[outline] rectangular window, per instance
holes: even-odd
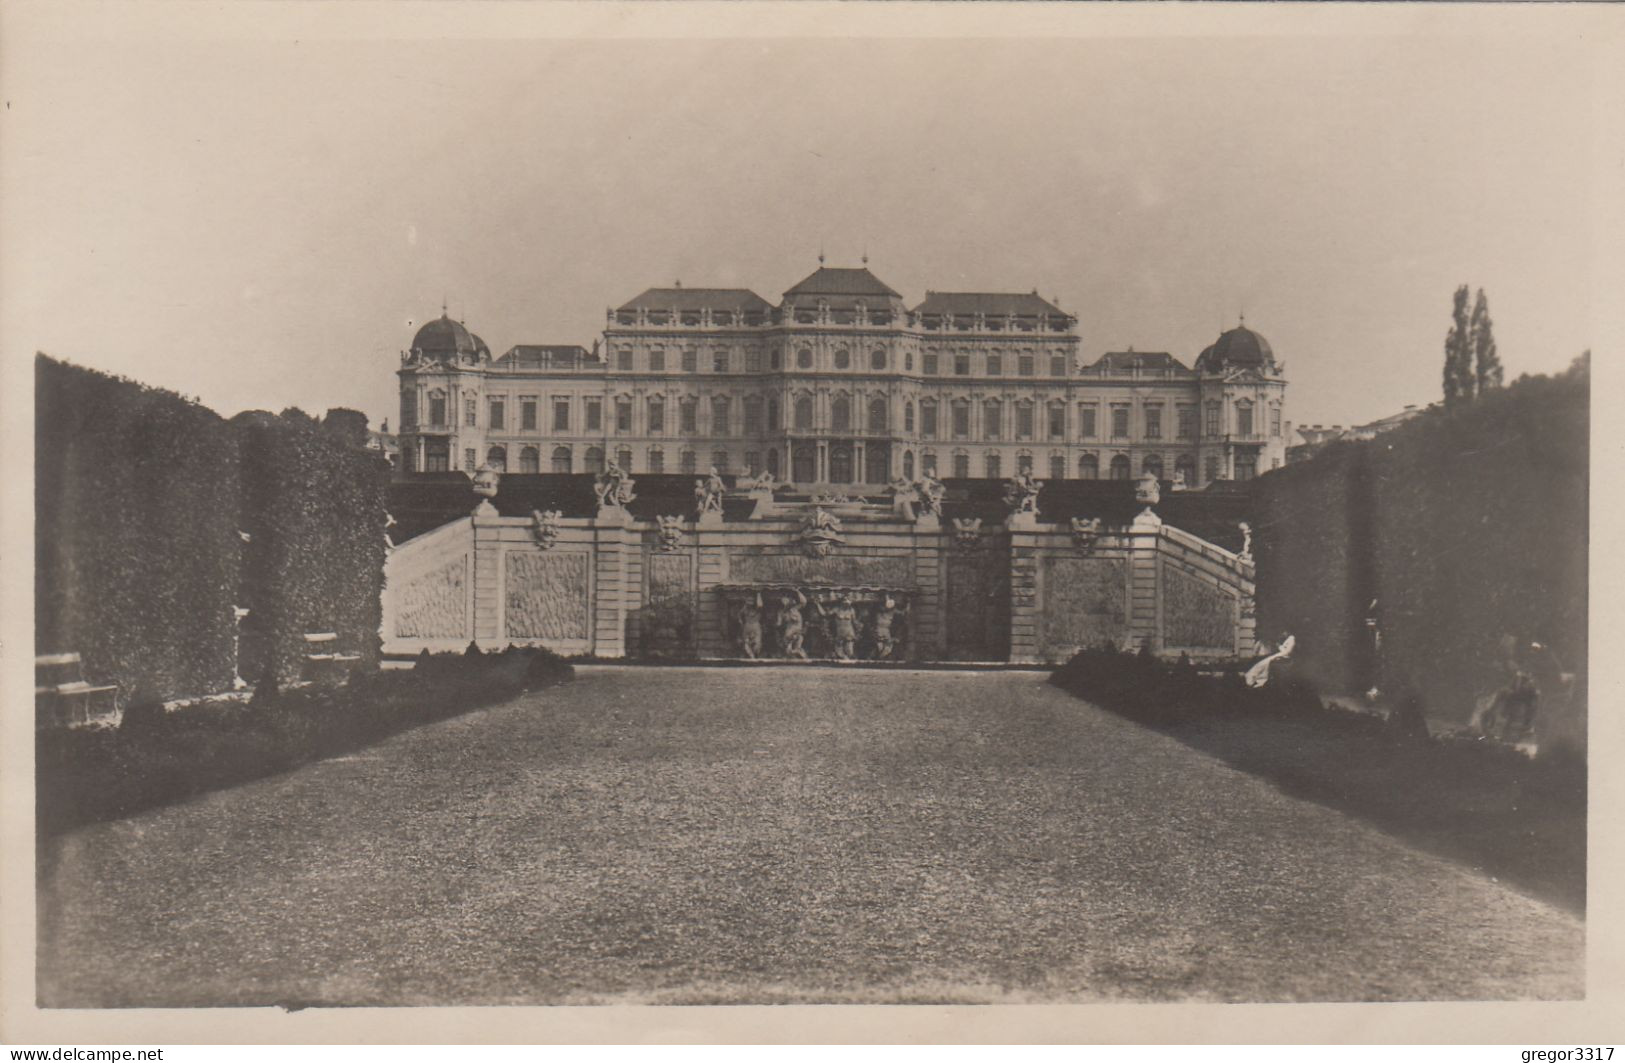
[[[489,408],[489,428],[501,430],[505,428],[505,405],[503,399],[490,399]]]
[[[922,436],[929,438],[935,438],[938,433],[938,414],[936,402],[921,403],[920,412],[920,431]]]
[[[1021,354],[1018,360],[1018,374],[1023,377],[1030,377],[1035,375],[1035,360],[1033,355],[1029,354]]]
[[[970,409],[968,403],[955,403],[952,408],[952,430],[955,438],[967,438],[969,434],[969,421]]]
[[[437,426],[446,425],[446,411],[447,403],[444,395],[430,395],[430,424]]]
[[[1158,406],[1148,406],[1144,409],[1145,427],[1145,438],[1149,440],[1160,440],[1162,436],[1162,408]]]
[[[618,350],[617,355],[617,368],[621,371],[630,371],[633,367],[633,353],[631,347],[623,347]]]
[[[1282,433],[1282,411],[1280,406],[1271,406],[1270,411],[1270,435],[1274,438],[1279,438]]]
[[[1065,435],[1065,407],[1057,402],[1048,408],[1048,431],[1050,439],[1062,439]]]
[[[986,371],[988,376],[997,376],[1001,375],[1002,371],[1001,357],[997,354],[988,354],[986,361],[987,369]]]
[[[556,397],[553,401],[553,431],[558,432],[568,431],[570,426],[570,404],[567,398]]]
[[[744,406],[744,430],[747,435],[759,435],[762,431],[762,405],[759,399],[752,398],[746,400]]]
[[[472,474],[477,470],[477,451],[473,448],[467,448],[464,452],[464,465],[465,471]]]
[[[1064,355],[1052,355],[1050,359],[1050,375],[1056,377],[1064,377],[1066,374],[1066,359]]]
[[[927,353],[922,355],[922,372],[926,375],[938,375],[938,355],[934,353]]]
[[[691,435],[697,433],[697,401],[693,399],[680,400],[680,432]]]
[[[718,349],[714,351],[713,360],[713,371],[719,373],[725,373],[729,371],[730,365],[729,352],[725,349]]]
[[[654,347],[649,354],[649,370],[656,372],[663,372],[665,369],[665,353],[663,348],[659,347]]]
[[[716,435],[728,435],[730,430],[729,425],[730,406],[728,397],[723,396],[713,397],[712,433]]]
[[[755,373],[761,371],[761,351],[753,348],[746,351],[745,360],[745,368],[747,372]]]
[[[958,478],[968,478],[970,474],[970,459],[968,454],[955,454],[953,460],[954,476]]]
[[[1111,411],[1112,423],[1112,438],[1117,439],[1124,439],[1129,437],[1129,409],[1125,406],[1114,406]]]
[[[632,432],[632,405],[629,399],[617,399],[615,405],[616,431],[622,434],[626,434]]]
[[[477,399],[470,397],[465,400],[465,425],[468,427],[477,427]]]
[[[1250,437],[1253,433],[1253,407],[1249,404],[1242,404],[1237,406],[1237,433],[1243,437]],[[1238,472],[1238,479],[1244,478]]]
[[[1219,480],[1220,470],[1219,458],[1216,456],[1210,456],[1205,460],[1206,481],[1211,482]]]
[[[1002,434],[1002,404],[998,402],[989,402],[984,404],[983,438],[999,438]]]
[[[1032,439],[1034,432],[1034,406],[1030,403],[1022,403],[1017,405],[1017,434],[1019,439]]]
[[[1086,404],[1079,406],[1080,426],[1080,437],[1090,439],[1097,437],[1097,427],[1096,418],[1097,410],[1094,405]]]
[[[664,401],[657,397],[649,399],[648,410],[648,430],[650,434],[659,434],[664,432]]]
[[[415,390],[403,390],[401,397],[401,422],[404,427],[411,427],[416,425],[417,407],[416,394]]]
[[[1196,411],[1194,407],[1187,405],[1182,405],[1177,408],[1177,432],[1179,440],[1193,440],[1196,436]]]
[[[585,402],[585,429],[588,433],[602,431],[602,404],[600,398],[587,398]]]
[[[958,376],[968,376],[970,373],[970,359],[968,355],[962,354],[954,355],[954,373]]]
[[[1204,406],[1204,435],[1208,437],[1217,437],[1220,432],[1220,404],[1216,402],[1210,402]],[[1208,477],[1209,481],[1217,477],[1211,473]]]

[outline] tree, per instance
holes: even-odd
[[[1461,285],[1454,294],[1453,324],[1446,338],[1443,374],[1443,387],[1444,399],[1447,406],[1470,400],[1474,397],[1476,381],[1472,361],[1473,355],[1467,306],[1469,295],[1468,285]]]
[[[1469,323],[1469,338],[1473,362],[1473,374],[1477,391],[1481,395],[1487,390],[1501,387],[1503,380],[1503,370],[1498,356],[1484,290],[1479,288]]]

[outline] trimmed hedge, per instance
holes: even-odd
[[[175,394],[58,362],[42,355],[36,359],[36,653],[79,652],[92,681],[117,683],[123,701],[141,684],[168,698],[229,688],[233,677],[233,618],[242,543],[238,535],[237,437],[218,415]]]
[[[251,611],[243,623],[242,675],[254,682],[270,676],[282,684],[300,679],[307,648],[302,636],[314,632],[336,632],[341,650],[360,654],[362,668],[373,669],[379,659],[387,467],[377,454],[346,443],[342,435],[322,429],[300,411],[286,411],[280,417],[261,412],[243,413],[230,422],[239,439],[243,529],[251,537],[244,554],[241,604]]]
[[[112,819],[280,772],[311,761],[351,751],[417,725],[453,716],[572,678],[573,666],[548,650],[528,648],[487,655],[446,655],[421,659],[416,669],[359,674],[339,687],[306,686],[276,693],[263,686],[251,702],[225,700],[166,713],[154,700],[131,705],[120,727],[47,731],[37,734],[36,793],[40,837],[89,823]]]

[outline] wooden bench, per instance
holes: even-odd
[[[346,675],[351,665],[361,660],[361,655],[342,652],[338,645],[338,634],[331,632],[318,633],[306,633],[303,637],[306,647],[304,677],[309,682],[333,682]]]
[[[81,655],[76,652],[36,656],[36,727],[43,728],[80,726],[116,716],[117,685],[94,685],[85,680]]]

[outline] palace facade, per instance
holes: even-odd
[[[507,472],[597,472],[611,458],[633,473],[765,472],[799,484],[880,484],[919,476],[1004,478],[1026,470],[1042,478],[1136,478],[1147,472],[1197,488],[1217,480],[1246,479],[1283,463],[1291,425],[1284,420],[1285,373],[1266,340],[1243,325],[1224,332],[1188,366],[1166,352],[1109,352],[1083,363],[1076,317],[1034,294],[930,292],[914,307],[867,269],[821,267],[772,304],[748,289],[652,288],[608,312],[601,343],[593,347],[517,345],[495,358],[479,337],[445,315],[421,327],[401,359],[401,466],[405,472],[474,471],[482,463]]]

